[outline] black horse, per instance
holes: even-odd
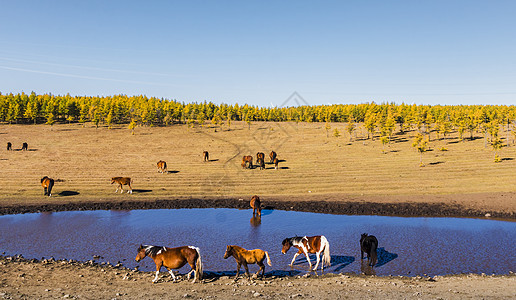
[[[366,253],[368,258],[369,264],[370,266],[374,266],[377,262],[377,255],[378,241],[376,237],[365,233],[363,234],[362,234],[360,239],[361,255],[361,259],[364,259],[364,253]]]

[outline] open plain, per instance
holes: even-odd
[[[166,127],[136,127],[134,136],[126,126],[96,127],[89,124],[31,125],[0,125],[0,144],[12,143],[14,151],[7,151],[3,145],[0,154],[0,213],[4,213],[89,209],[107,209],[221,207],[248,208],[248,200],[255,194],[260,196],[264,205],[277,209],[310,211],[330,213],[434,216],[486,217],[514,220],[516,204],[516,147],[511,141],[499,153],[502,159],[500,163],[493,162],[494,153],[480,132],[476,133],[473,140],[461,140],[453,133],[444,140],[431,133],[430,150],[422,155],[424,166],[420,166],[420,156],[412,146],[414,131],[395,134],[390,144],[383,146],[379,140],[367,139],[367,132],[359,127],[351,137],[345,131],[345,124],[331,123],[331,130],[338,129],[342,136],[327,136],[324,123],[290,123],[252,122],[249,127],[246,123],[234,122],[230,128],[209,126],[189,128],[185,124]],[[153,274],[110,267],[64,262],[39,262],[2,256],[0,263],[0,296],[13,299],[40,298],[199,298],[240,299],[244,297],[269,298],[413,298],[436,299],[491,298],[514,298],[516,294],[514,274],[500,276],[458,275],[430,278],[373,277],[356,275],[331,275],[303,278],[281,277],[250,281],[242,279],[236,282],[223,276],[206,278],[203,284],[173,283],[167,278],[154,285],[150,282]],[[275,170],[272,164],[266,164],[266,170],[241,168],[241,156],[265,152],[267,157],[271,150],[276,151],[280,160],[279,169]],[[134,193],[116,194],[110,179],[116,176],[132,177]],[[54,177],[55,183],[51,197],[45,197],[39,180],[44,176]],[[167,174],[158,173],[156,164],[160,159],[168,162]],[[206,149],[210,155],[210,161],[204,162],[201,155]],[[29,151],[21,151],[22,142],[28,142]]]

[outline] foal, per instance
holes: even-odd
[[[272,266],[269,256],[267,251],[264,251],[260,249],[248,250],[238,246],[234,245],[228,245],[226,251],[224,255],[224,260],[233,255],[237,263],[237,270],[235,278],[236,279],[238,278],[239,272],[242,264],[245,267],[246,274],[250,280],[250,276],[247,264],[257,264],[260,268],[256,274],[257,276],[262,271],[262,277],[264,276],[265,266],[263,262],[266,257],[267,259],[268,266]]]
[[[191,246],[185,246],[173,248],[159,246],[141,245],[138,249],[138,253],[135,259],[138,262],[147,256],[153,259],[156,265],[156,273],[155,277],[152,281],[154,284],[158,279],[158,277],[161,267],[164,266],[172,276],[174,283],[176,279],[173,273],[172,269],[178,269],[182,267],[187,263],[189,264],[192,269],[187,275],[187,280],[189,280],[192,272],[194,272],[194,279],[192,283],[195,283],[196,279],[202,279],[203,269],[200,252],[199,248]]]

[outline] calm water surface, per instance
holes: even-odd
[[[223,260],[226,244],[236,244],[248,249],[260,248],[269,251],[273,266],[266,266],[266,271],[289,271],[291,275],[305,273],[308,267],[305,258],[300,256],[292,270],[288,265],[295,252],[293,248],[285,255],[281,254],[281,243],[284,238],[299,235],[325,235],[329,240],[332,259],[332,266],[326,270],[334,272],[374,273],[378,275],[438,275],[464,273],[506,274],[510,271],[516,271],[516,223],[503,221],[453,218],[411,218],[372,216],[353,216],[265,210],[259,224],[252,217],[251,210],[221,209],[180,209],[171,210],[92,211],[45,213],[0,216],[0,251],[8,255],[21,254],[27,258],[45,258],[89,260],[95,255],[102,256],[98,261],[121,262],[128,267],[140,266],[140,270],[150,271],[155,267],[152,259],[146,258],[138,264],[134,260],[139,244],[148,244],[172,247],[191,244],[200,248],[206,271],[229,272],[235,270],[236,264],[233,258]],[[375,235],[379,241],[379,264],[373,269],[361,263],[359,241],[361,232]],[[256,272],[258,268],[254,264],[249,270]],[[184,267],[182,273],[190,268]]]

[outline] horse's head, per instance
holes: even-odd
[[[137,251],[138,251],[138,253],[135,259],[138,262],[144,258],[146,257],[146,253],[145,249],[146,250],[144,246],[142,245],[140,245]]]
[[[290,241],[291,240],[287,238],[283,240],[282,245],[282,251],[280,251],[284,254],[286,254],[289,249],[290,249],[292,245]]]
[[[111,180],[111,184],[115,183],[115,178],[114,176]]]
[[[367,233],[363,233],[362,235],[361,233],[360,243],[364,242],[362,241],[369,235]]]
[[[232,255],[233,253],[233,247],[231,245],[227,245],[227,247],[226,251],[224,255],[224,259],[226,259]]]

